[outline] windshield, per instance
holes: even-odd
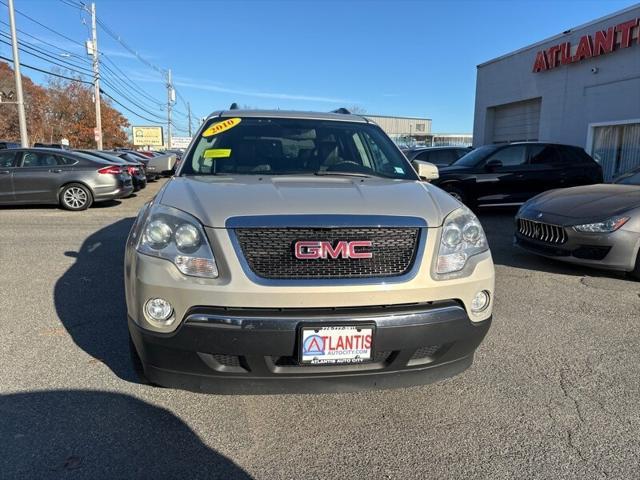
[[[473,167],[477,166],[479,162],[483,160],[489,155],[497,150],[500,146],[492,145],[486,145],[473,150],[468,153],[456,161],[452,165],[456,166],[460,166]]]
[[[639,185],[640,187],[640,169],[636,169],[621,176],[614,180],[614,183],[618,184]]]
[[[366,175],[409,180],[418,180],[417,176],[405,158],[380,128],[372,124],[318,120],[259,118],[215,118],[208,123],[184,162],[179,175],[205,175],[228,174],[265,175],[306,174],[327,175]]]

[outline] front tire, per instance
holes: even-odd
[[[60,206],[65,209],[73,211],[80,211],[85,210],[90,207],[93,202],[93,197],[91,191],[83,185],[78,183],[73,183],[64,186],[60,192],[59,199]]]

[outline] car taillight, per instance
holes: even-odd
[[[98,173],[103,174],[108,174],[119,175],[123,172],[122,171],[121,167],[117,166],[107,166],[109,167],[105,167],[98,170]]]
[[[138,169],[135,167],[129,166],[131,167],[127,167],[128,171],[129,174],[133,176],[134,175],[138,173]]]

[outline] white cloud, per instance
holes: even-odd
[[[217,92],[257,98],[265,98],[285,100],[295,100],[338,104],[343,104],[358,103],[353,100],[342,98],[301,94],[291,93],[270,92],[255,90],[240,89],[227,87],[223,85],[185,78],[186,79],[175,79],[174,84],[178,87],[190,88],[200,90]],[[138,81],[154,83],[164,83],[164,80],[156,76],[152,76],[140,75],[140,72],[136,72],[132,78]]]

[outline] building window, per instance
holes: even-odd
[[[594,126],[592,135],[591,156],[602,166],[605,181],[609,181],[618,176],[629,171],[634,168],[640,166],[640,122],[636,123],[630,123],[610,125],[602,125]]]
[[[416,124],[415,127],[415,131],[418,132],[425,132],[426,130],[426,125],[424,124]]]

